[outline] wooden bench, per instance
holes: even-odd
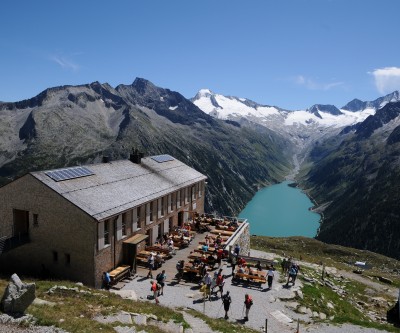
[[[119,281],[128,276],[130,276],[130,266],[128,265],[121,265],[123,266],[119,266],[111,271],[109,273],[111,281],[111,284],[115,284]]]
[[[203,254],[207,254],[207,255],[215,253],[212,251],[204,251],[200,249],[194,249],[193,251],[197,253]]]
[[[156,246],[146,246],[145,249],[147,251],[155,253],[159,252],[162,258],[164,259],[168,259],[172,257],[171,253],[170,253],[169,249],[165,248],[163,248]]]
[[[237,273],[239,272],[235,273],[233,279],[232,278],[232,283],[235,282],[243,282],[259,284],[257,285],[261,288],[263,286],[261,285],[267,282],[267,278],[259,275],[252,275],[244,273]]]

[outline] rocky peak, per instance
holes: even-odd
[[[136,92],[140,94],[141,95],[149,95],[158,94],[158,88],[154,84],[147,80],[142,78],[136,78],[132,84],[131,86],[136,90]]]
[[[341,108],[345,110],[354,112],[365,109],[367,106],[367,102],[362,101],[358,99],[354,99],[348,103],[344,106]]]
[[[368,108],[374,109],[377,110],[385,106],[387,103],[396,102],[400,101],[400,93],[399,91],[395,91],[385,96],[381,97],[380,97],[373,101],[369,101],[365,102],[358,99],[354,99],[350,102],[343,106],[342,109],[354,112],[358,111],[362,111]]]
[[[311,113],[315,115],[320,118],[322,118],[319,112],[330,113],[328,114],[337,115],[341,115],[342,113],[337,107],[333,105],[328,105],[316,104],[307,110]]]

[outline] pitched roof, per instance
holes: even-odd
[[[182,188],[206,179],[204,175],[176,159],[160,163],[149,157],[142,159],[141,164],[136,164],[128,160],[122,160],[84,166],[95,174],[61,181],[56,181],[48,175],[50,170],[30,173],[33,176],[94,218],[99,221],[145,203]]]

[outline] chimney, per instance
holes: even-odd
[[[144,154],[139,152],[139,150],[137,149],[132,149],[132,153],[130,155],[129,160],[134,163],[136,164],[140,164],[141,162],[141,158],[145,157],[144,156]]]
[[[109,156],[103,156],[102,159],[102,163],[108,163],[110,161]]]

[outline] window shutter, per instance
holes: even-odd
[[[122,215],[119,215],[117,219],[117,240],[123,239],[122,238]]]
[[[135,232],[137,229],[137,208],[133,208],[132,213],[132,232]]]
[[[150,223],[150,203],[149,203],[147,204],[146,205],[146,225]]]
[[[104,248],[104,221],[100,221],[98,224],[98,250],[100,250]]]

